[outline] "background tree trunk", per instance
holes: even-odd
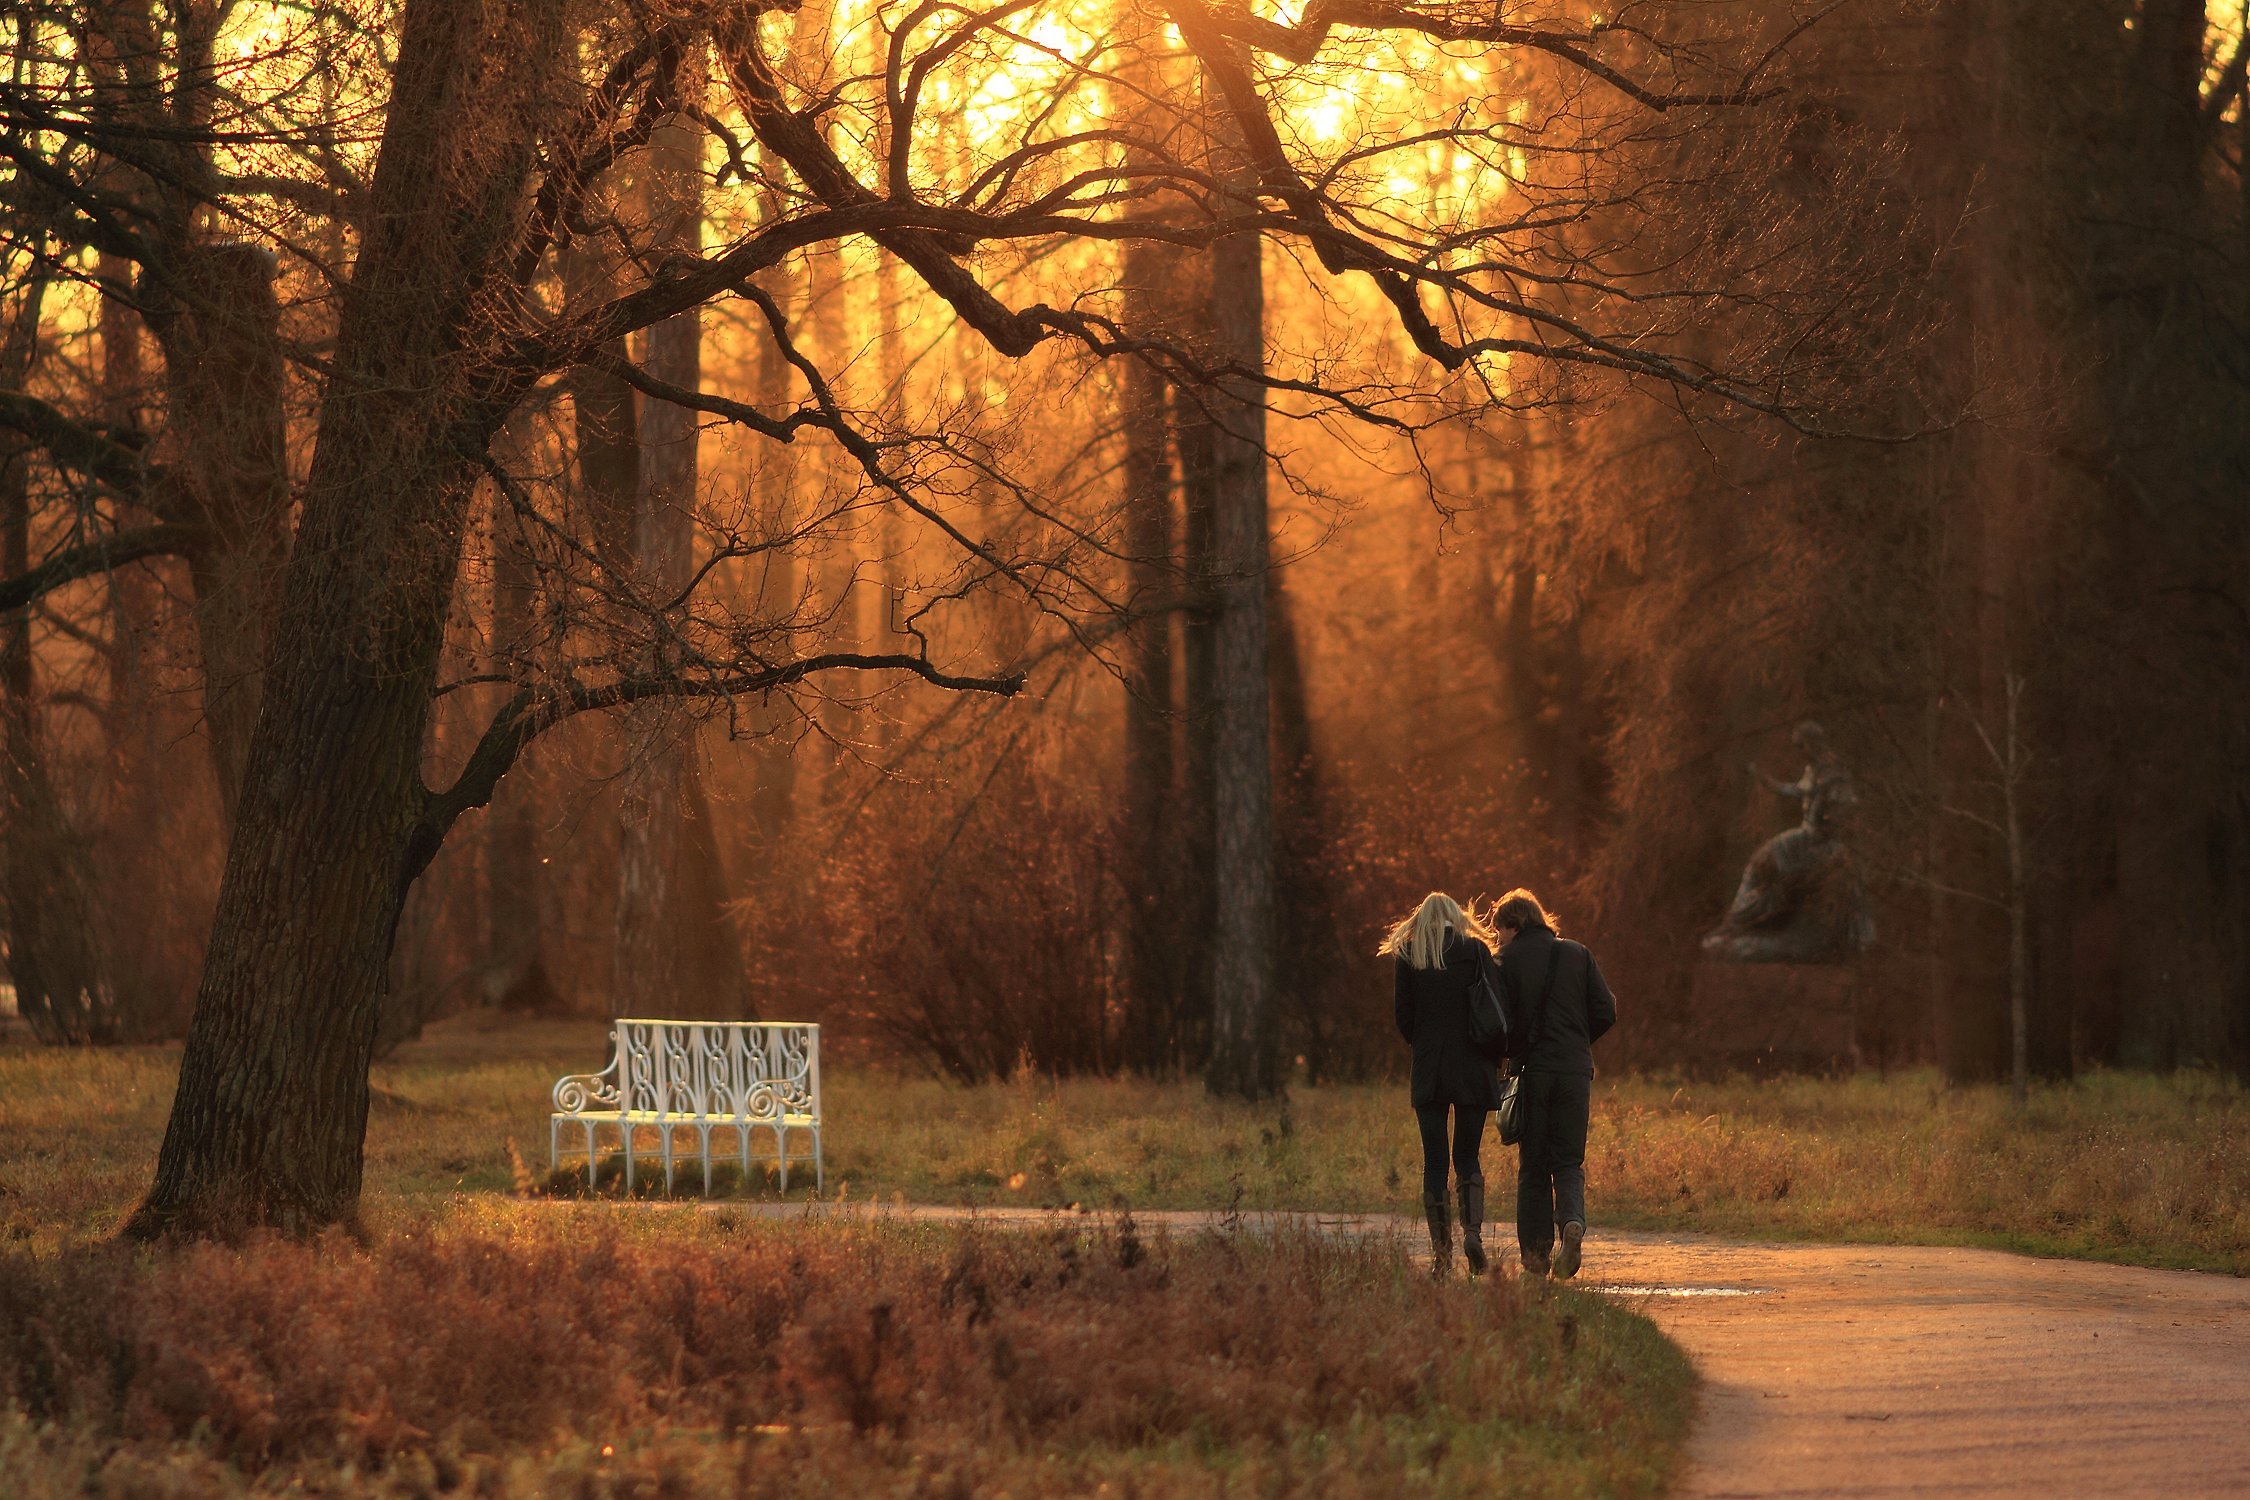
[[[58,800],[47,765],[32,644],[32,608],[26,607],[0,621],[0,812],[4,812],[7,963],[21,1017],[48,1045],[118,1040],[111,989],[95,927],[83,846]],[[0,438],[0,576],[19,577],[30,563],[29,446]],[[0,336],[0,386],[21,390],[36,361],[39,314],[46,283],[34,280]]]
[[[237,809],[251,734],[256,722],[275,594],[289,546],[289,494],[283,397],[283,364],[273,255],[261,248],[238,244],[198,245],[186,258],[190,299],[156,324],[166,359],[171,419],[194,508],[209,537],[190,557],[203,677],[204,713],[224,816],[231,823]]]
[[[632,556],[635,538],[636,499],[640,489],[639,394],[620,377],[584,364],[569,372],[566,383],[571,396],[578,497],[585,508],[596,553],[611,569],[624,570]],[[581,239],[564,251],[561,258],[567,305],[578,308],[594,305],[614,292],[614,280],[600,246]],[[629,351],[621,337],[606,344],[601,352],[608,360],[625,361]]]
[[[751,824],[757,842],[769,850],[784,836],[795,808],[798,768],[788,702],[767,696],[752,707],[751,722],[754,735],[755,778],[750,799]],[[759,518],[769,537],[785,536],[796,524],[800,444],[768,444],[753,459],[753,472]],[[755,559],[757,600],[763,618],[789,618],[800,605],[801,571],[793,549],[774,546]],[[777,340],[761,335],[757,347],[755,400],[761,411],[782,411],[789,399],[789,370]],[[794,278],[784,270],[771,273],[760,283],[781,310],[793,309],[799,299]],[[771,191],[764,195],[769,216],[776,211]]]
[[[1303,1050],[1308,1081],[1317,1082],[1363,1066],[1340,1055],[1336,1005],[1340,977],[1355,974],[1354,956],[1328,859],[1337,832],[1315,740],[1303,639],[1282,572],[1269,571],[1266,598],[1269,625],[1276,812],[1276,1010],[1288,1012]]]
[[[494,797],[487,821],[487,860],[490,980],[485,989],[504,1011],[548,1015],[560,1013],[566,1006],[548,968],[540,832],[546,781],[529,755],[506,778]],[[530,651],[538,624],[538,589],[536,567],[523,520],[504,497],[493,499],[494,586],[492,643],[503,669]]]
[[[616,929],[614,1006],[621,1016],[741,1016],[748,996],[724,914],[725,882],[689,727],[658,708],[641,716],[650,741],[627,778],[623,796]],[[700,423],[694,410],[650,399],[640,404],[639,479],[634,545],[637,583],[652,606],[660,607],[684,591],[693,573]],[[690,120],[676,119],[659,127],[650,144],[647,199],[658,254],[699,252],[703,211],[702,130]],[[645,365],[653,378],[690,390],[701,388],[700,312],[692,309],[650,327]],[[707,63],[697,47],[680,68],[679,94],[685,105],[699,108],[707,90]]]
[[[1215,538],[1216,434],[1204,392],[1174,389],[1170,405],[1180,476],[1183,574],[1191,603],[1177,620],[1180,663],[1180,798],[1166,849],[1175,877],[1173,987],[1177,997],[1169,1025],[1171,1061],[1190,1066],[1209,1061],[1214,1013],[1215,848],[1217,555]],[[1179,288],[1182,337],[1193,348],[1211,347],[1211,257],[1208,250],[1183,258]]]
[[[102,717],[108,752],[108,800],[102,833],[97,908],[123,1036],[136,1040],[180,1036],[188,1023],[213,891],[204,879],[208,808],[217,804],[224,827],[215,778],[207,792],[201,765],[176,755],[180,707],[158,678],[166,653],[190,624],[174,606],[175,590],[152,560],[117,568],[108,575],[108,703]],[[101,416],[118,431],[146,431],[142,407],[152,400],[144,358],[141,319],[131,306],[132,263],[106,253],[98,258]],[[159,523],[169,518],[144,507],[136,523]]]
[[[1257,1100],[1280,1090],[1274,1035],[1274,833],[1269,731],[1269,664],[1265,606],[1268,547],[1264,391],[1253,382],[1236,375],[1214,392],[1214,547],[1218,569],[1213,670],[1213,804],[1214,818],[1213,1027],[1207,1083],[1219,1095]],[[1211,306],[1218,358],[1246,372],[1264,370],[1262,241],[1250,233],[1221,239],[1212,250]]]
[[[1127,1009],[1125,1048],[1134,1066],[1155,1071],[1170,1062],[1178,997],[1172,981],[1172,929],[1178,927],[1178,889],[1169,878],[1166,836],[1173,820],[1175,775],[1171,616],[1161,612],[1134,625],[1126,644],[1123,721],[1124,783],[1118,817],[1117,877],[1124,896],[1123,971],[1120,982]],[[1120,467],[1129,608],[1154,609],[1178,588],[1171,526],[1172,486],[1164,380],[1156,370],[1137,360],[1125,361],[1119,382]],[[1159,331],[1164,288],[1176,258],[1138,241],[1129,242],[1123,258],[1123,319],[1125,328],[1144,335]]]

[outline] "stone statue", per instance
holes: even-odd
[[[1796,782],[1782,782],[1766,776],[1754,763],[1750,769],[1759,782],[1775,793],[1804,804],[1800,824],[1768,840],[1751,856],[1725,920],[1701,940],[1705,955],[1724,962],[1826,964],[1844,963],[1873,946],[1874,927],[1866,896],[1841,835],[1856,795],[1848,770],[1834,756],[1821,725],[1808,720],[1797,727],[1793,739],[1808,763]]]

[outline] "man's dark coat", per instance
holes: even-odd
[[[1441,967],[1417,971],[1402,957],[1395,960],[1394,1013],[1399,1032],[1412,1046],[1412,1104],[1418,1108],[1446,1103],[1463,1109],[1497,1110],[1501,1093],[1494,1063],[1470,1041],[1468,992],[1492,957],[1481,941],[1449,933]]]
[[[1503,947],[1499,962],[1512,1016],[1524,1018],[1535,1041],[1522,1062],[1523,1071],[1592,1077],[1594,1069],[1590,1045],[1616,1023],[1616,1002],[1590,952],[1583,945],[1561,938],[1543,925],[1523,929]],[[1551,965],[1560,963],[1544,1017],[1540,1013],[1541,997]]]

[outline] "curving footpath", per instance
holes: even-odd
[[[1633,1300],[1691,1354],[1705,1383],[1680,1494],[1693,1497],[1880,1496],[2250,1496],[2250,1282],[2225,1277],[2031,1258],[1989,1250],[1735,1243],[1686,1235],[1617,1234],[1590,1238],[1584,1285]]]
[[[2250,1497],[2250,1281],[2197,1273],[2147,1270],[1967,1249],[1740,1243],[1694,1235],[1595,1232],[1578,1286],[1632,1302],[1691,1354],[1704,1384],[1678,1495],[1699,1500],[1792,1497]],[[1419,1239],[1419,1224],[1383,1215],[1254,1216],[1243,1221],[1254,1227],[1286,1218],[1330,1232]],[[1052,1223],[1053,1212],[900,1206],[874,1212],[925,1220]],[[1219,1214],[1147,1211],[1137,1221],[1183,1233],[1220,1225]],[[808,1205],[773,1205],[750,1211],[794,1216]],[[1494,1249],[1508,1245],[1505,1224],[1495,1224]]]

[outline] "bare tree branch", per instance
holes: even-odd
[[[180,494],[176,475],[166,466],[148,463],[138,446],[127,444],[93,426],[73,420],[47,402],[23,392],[0,390],[0,428],[17,432],[43,449],[57,466],[79,474],[141,504],[166,519],[178,519]]]
[[[185,556],[195,551],[206,539],[202,529],[184,524],[161,524],[114,534],[64,550],[11,579],[0,581],[0,614],[20,608],[69,583],[136,561],[155,556]]]
[[[923,657],[901,653],[875,654],[840,652],[806,657],[766,667],[691,678],[668,670],[633,674],[601,686],[572,685],[546,689],[522,687],[495,716],[450,787],[426,794],[425,809],[401,879],[410,883],[433,858],[453,824],[467,812],[487,804],[501,780],[537,735],[578,714],[662,699],[715,698],[764,693],[792,685],[820,673],[837,671],[906,672],[937,688],[1010,697],[1021,691],[1026,679],[1021,671],[989,678],[946,673]]]

